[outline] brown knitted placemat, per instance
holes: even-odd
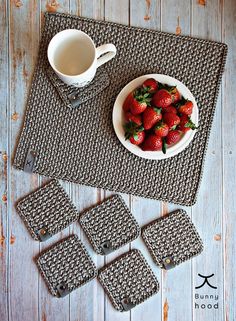
[[[194,205],[202,174],[204,159],[214,113],[220,82],[226,59],[227,46],[221,43],[138,28],[125,26],[114,23],[100,21],[59,13],[53,14],[45,13],[45,26],[41,41],[38,61],[28,101],[24,125],[15,155],[14,166],[19,169],[23,169],[28,152],[33,150],[34,159],[33,172],[47,176],[121,192],[167,201],[184,205]],[[191,91],[195,97],[199,108],[199,129],[190,145],[182,152],[174,157],[159,161],[142,159],[132,154],[123,147],[118,140],[113,129],[112,120],[112,110],[115,99],[122,88],[131,80],[141,75],[151,73],[159,73],[169,75],[182,81]],[[80,29],[89,34],[97,46],[109,42],[116,44],[118,52],[114,59],[102,67],[109,75],[110,85],[92,99],[88,100],[75,109],[70,109],[64,104],[47,74],[47,69],[49,65],[47,58],[47,47],[50,40],[56,33],[68,28]]]

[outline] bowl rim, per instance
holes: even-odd
[[[197,127],[198,125],[198,107],[195,98],[191,92],[184,83],[170,76],[162,74],[147,74],[138,77],[129,82],[120,92],[117,97],[113,106],[112,119],[114,129],[117,136],[122,145],[128,150],[135,155],[146,159],[155,160],[160,160],[172,157],[178,154],[184,150],[190,143],[192,141],[197,130],[192,130],[185,133],[178,143],[168,147],[165,155],[162,151],[144,151],[139,147],[137,145],[131,144],[129,140],[125,140],[123,124],[124,124],[124,113],[122,107],[125,99],[129,93],[138,87],[141,86],[144,81],[149,78],[153,78],[158,81],[165,84],[173,86],[177,86],[177,88],[184,97],[187,98],[193,102],[193,112],[191,118]]]

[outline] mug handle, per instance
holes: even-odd
[[[111,44],[105,44],[96,48],[97,68],[98,67],[99,67],[110,60],[115,57],[117,51],[115,45]],[[101,57],[99,56],[104,55]]]

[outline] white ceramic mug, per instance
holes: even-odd
[[[51,66],[60,79],[65,83],[77,87],[82,87],[86,85],[94,78],[97,68],[110,60],[116,55],[116,47],[112,44],[105,44],[96,48],[94,42],[87,34],[80,30],[74,29],[66,29],[56,34],[51,40],[49,44],[47,53],[49,62]]]

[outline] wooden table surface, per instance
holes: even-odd
[[[236,147],[235,143],[236,129],[236,54],[236,4],[235,0],[100,0],[65,0],[53,1],[1,0],[0,5],[0,136],[0,307],[0,321],[32,321],[36,320],[49,321],[89,321],[93,320],[122,321],[134,320],[153,321],[236,321],[236,270],[235,265],[236,247],[235,218],[236,202],[235,193]],[[73,225],[44,244],[32,240],[15,209],[16,200],[38,187],[44,179],[36,175],[30,175],[12,168],[12,159],[17,137],[23,120],[25,104],[37,55],[44,11],[73,13],[78,15],[176,33],[195,36],[227,43],[229,47],[226,69],[223,78],[206,159],[204,173],[196,206],[185,208],[192,218],[204,241],[205,249],[202,255],[177,267],[169,272],[162,271],[153,264],[152,260],[143,243],[140,239],[132,243],[132,248],[140,248],[151,265],[160,283],[160,290],[158,294],[129,312],[121,313],[113,308],[98,281],[94,280],[63,299],[58,299],[51,296],[32,259],[51,244],[72,233],[77,233],[86,244],[97,266],[100,267],[120,254],[128,250],[130,246],[125,247],[106,258],[95,255],[77,223]],[[127,203],[141,225],[178,207],[174,205],[127,195],[123,195]],[[101,200],[112,193],[103,190],[67,183],[63,183],[79,211]],[[194,287],[201,285],[203,280],[198,274],[207,275],[215,274],[208,281],[218,289],[212,289],[206,284],[198,290]],[[206,295],[214,295],[214,299],[206,298]],[[198,294],[205,295],[201,299],[197,299]]]

